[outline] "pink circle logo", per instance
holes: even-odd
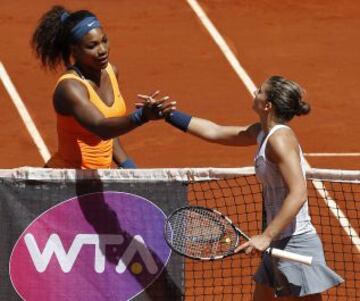
[[[87,301],[130,300],[144,290],[159,276],[169,260],[171,252],[163,237],[163,229],[166,216],[161,209],[146,199],[132,194],[116,192],[103,192],[85,195],[67,200],[51,208],[34,220],[21,235],[15,245],[10,258],[10,278],[14,287],[19,295],[25,300],[30,301],[70,300]]]

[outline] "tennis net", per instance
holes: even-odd
[[[309,205],[312,221],[323,243],[327,264],[345,279],[344,283],[337,287],[331,289],[323,294],[323,300],[360,300],[360,293],[357,289],[360,284],[360,241],[358,233],[360,228],[360,172],[356,171],[324,170],[312,169],[307,172],[308,183]],[[260,233],[262,228],[262,200],[261,187],[253,173],[245,174],[231,177],[229,173],[221,179],[201,182],[192,181],[189,185],[189,202],[193,205],[198,205],[215,208],[227,215],[247,233],[251,235]],[[250,300],[254,287],[253,277],[259,263],[259,258],[250,258],[243,255],[229,257],[221,261],[207,262],[187,261],[185,272],[185,290],[186,300]]]
[[[260,233],[262,228],[262,190],[252,168],[215,169],[211,168],[185,169],[114,170],[81,171],[24,168],[16,170],[1,170],[0,178],[12,178],[18,183],[20,179],[27,179],[33,188],[39,189],[35,183],[74,182],[92,180],[101,180],[103,190],[123,190],[122,183],[130,184],[128,192],[140,194],[152,189],[154,183],[161,184],[160,192],[166,202],[170,202],[176,192],[171,184],[175,182],[186,187],[187,204],[215,208],[232,219],[243,231],[251,236]],[[360,171],[310,169],[307,173],[310,214],[314,225],[323,243],[327,264],[345,279],[344,283],[323,293],[323,300],[360,300],[360,272],[360,241],[359,237],[360,221]],[[260,259],[247,257],[244,253],[216,261],[198,261],[185,259],[181,292],[181,299],[195,301],[205,301],[250,300],[255,286],[252,277],[256,271]],[[60,185],[53,185],[51,191],[62,189]],[[171,209],[162,208],[167,214]]]

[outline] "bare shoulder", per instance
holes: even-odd
[[[295,132],[289,127],[282,127],[277,130],[270,136],[269,141],[271,143],[282,143],[280,142],[286,143],[293,142],[298,143],[298,141]]]
[[[88,94],[86,86],[78,80],[69,78],[71,79],[65,79],[61,81],[60,81],[55,90],[54,97],[67,98],[71,98],[78,95],[86,95]]]
[[[54,92],[53,99],[54,106],[56,111],[61,114],[68,115],[72,110],[73,106],[80,102],[88,99],[88,92],[84,84],[77,80],[73,79],[65,79],[60,81],[56,88]]]
[[[285,158],[291,154],[299,154],[299,143],[295,133],[291,128],[287,127],[288,128],[283,128],[279,129],[274,133],[270,137],[268,141],[266,152],[267,155],[271,161],[277,161],[282,158]]]
[[[237,130],[238,134],[237,135],[237,144],[235,145],[243,145],[241,146],[250,145],[256,145],[258,136],[262,129],[260,123],[255,123],[242,127],[238,127]]]

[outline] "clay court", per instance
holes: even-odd
[[[307,92],[307,98],[312,106],[312,114],[295,120],[292,124],[300,139],[304,152],[318,155],[306,156],[311,166],[321,168],[360,169],[359,143],[360,121],[355,114],[359,111],[358,88],[360,81],[356,73],[360,66],[360,45],[355,37],[359,35],[359,23],[360,5],[352,1],[339,1],[331,3],[327,1],[286,1],[276,5],[271,1],[224,1],[215,0],[199,2],[256,86],[273,73],[283,75],[301,83]],[[178,101],[178,109],[225,124],[247,124],[257,119],[251,108],[252,97],[207,31],[186,1],[171,0],[103,1],[59,1],[65,6],[73,10],[84,8],[94,11],[102,21],[110,39],[111,45],[111,62],[120,68],[120,89],[127,102],[128,112],[132,110],[138,93],[148,93],[156,89]],[[56,150],[56,125],[51,100],[52,91],[59,75],[41,69],[38,61],[33,56],[29,43],[31,35],[41,14],[58,1],[40,1],[33,2],[22,1],[2,1],[0,12],[0,30],[3,40],[0,46],[0,58],[51,154]],[[184,134],[161,122],[157,122],[138,129],[122,138],[126,149],[140,167],[146,168],[163,167],[232,167],[252,165],[254,149],[212,145]],[[2,112],[0,133],[2,140],[0,164],[1,168],[13,168],[21,166],[42,166],[44,162],[6,90],[0,85]]]
[[[149,0],[65,1],[41,0],[31,1],[20,0],[16,1],[0,1],[0,31],[2,38],[0,45],[0,61],[4,66],[50,153],[57,149],[56,122],[51,99],[53,89],[61,71],[54,73],[41,69],[30,48],[30,38],[40,16],[54,4],[60,4],[71,10],[86,9],[93,11],[102,22],[111,42],[111,62],[120,69],[120,89],[127,103],[128,112],[132,112],[137,93],[149,93],[157,89],[176,100],[178,109],[222,124],[243,125],[256,121],[256,115],[251,110],[252,96],[209,33],[186,0]],[[199,4],[222,36],[251,80],[256,86],[271,75],[282,75],[298,82],[306,89],[308,102],[312,105],[312,114],[294,120],[291,124],[297,134],[309,164],[316,168],[360,170],[360,120],[357,115],[360,110],[359,94],[360,78],[357,73],[360,68],[360,43],[357,38],[360,33],[360,4],[355,1],[345,0],[333,2],[321,0],[287,1],[276,2],[269,0],[200,0]],[[140,168],[187,167],[240,167],[252,165],[255,148],[238,148],[213,145],[187,135],[171,127],[161,120],[139,128],[121,138],[126,150]],[[44,159],[15,106],[14,101],[4,86],[0,83],[1,115],[0,134],[2,138],[0,165],[2,169],[25,166],[42,167]]]

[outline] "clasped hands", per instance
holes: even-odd
[[[142,108],[144,116],[148,120],[155,120],[164,118],[176,110],[176,101],[170,101],[169,96],[165,96],[159,99],[156,98],[159,96],[160,91],[156,91],[149,95],[137,94],[138,98],[142,101],[135,104],[136,108]]]

